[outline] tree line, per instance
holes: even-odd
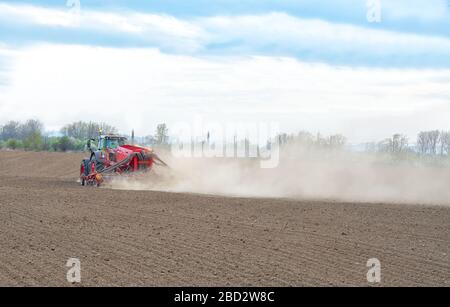
[[[44,126],[39,120],[31,119],[23,123],[15,121],[10,121],[3,126],[0,126],[0,148],[18,149],[33,150],[48,150],[52,147],[57,147],[57,140],[51,140],[44,137],[43,134]]]
[[[300,147],[307,148],[311,148],[328,150],[332,150],[343,149],[347,142],[347,138],[341,134],[323,135],[321,133],[313,134],[309,132],[305,131],[301,131],[296,134],[289,134],[283,133],[278,135],[278,142],[281,146],[288,145],[296,145]]]
[[[43,123],[35,119],[30,119],[22,123],[17,121],[9,121],[4,126],[0,125],[0,149],[9,149],[14,150],[18,149],[36,151],[84,151],[87,139],[97,139],[100,134],[117,134],[119,130],[115,127],[105,123],[86,122],[80,121],[63,126],[57,134],[59,136],[50,136],[45,133]],[[144,138],[139,139],[148,144],[168,145],[168,130],[166,124],[159,124],[155,132],[155,136],[148,136]]]
[[[24,122],[10,121],[4,125],[0,125],[0,148],[31,150],[40,151],[80,151],[84,150],[87,139],[96,139],[101,134],[117,134],[118,130],[114,126],[104,123],[86,122],[80,121],[65,125],[60,130],[57,137],[44,134],[44,125],[39,120],[30,119]],[[422,156],[450,156],[450,131],[429,130],[419,132],[415,143],[411,144],[407,136],[400,134],[395,134],[390,137],[378,142],[366,143],[364,151],[382,153],[397,156],[412,154]],[[294,144],[303,148],[308,148],[312,147],[327,150],[343,149],[347,144],[347,138],[340,134],[325,136],[319,133],[314,134],[304,131],[294,134],[281,133],[277,137],[278,143],[282,146]],[[148,145],[169,145],[168,127],[164,123],[158,125],[154,134],[145,137],[137,138],[138,142],[144,142]]]
[[[117,134],[118,132],[116,128],[112,126],[105,123],[101,123],[89,122],[78,121],[67,125],[61,128],[60,132],[65,136],[80,140],[97,139],[100,134]]]
[[[22,123],[17,121],[10,121],[0,127],[0,149],[5,148],[14,150],[19,149],[37,151],[83,151],[88,138],[96,138],[102,129],[106,133],[113,133],[117,131],[114,127],[103,123],[93,123],[77,122],[64,126],[59,132],[59,136],[50,136],[45,134],[44,129],[44,125],[38,120],[34,119],[30,119]]]
[[[444,131],[434,130],[432,131],[424,131],[419,133],[417,139],[417,149],[421,154],[426,155],[440,155],[444,156],[446,155],[450,155],[450,131]]]
[[[407,136],[400,134],[396,134],[377,143],[367,143],[367,151],[384,153],[398,155],[412,153],[422,156],[441,156],[446,157],[450,156],[450,131],[429,130],[431,131],[422,131],[418,133],[415,144],[411,144]]]

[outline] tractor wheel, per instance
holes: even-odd
[[[84,175],[87,176],[89,175],[90,169],[89,170],[90,163],[89,165],[90,161],[89,159],[84,159],[82,162],[82,163],[84,167]]]
[[[96,157],[92,156],[90,161],[89,170],[91,169],[92,164],[94,164],[94,167],[95,171],[99,171],[103,170],[104,166],[103,163],[98,162],[95,158]]]
[[[85,181],[84,176],[83,178],[85,171],[85,167],[83,162],[80,167],[80,180],[81,186],[85,186]]]
[[[99,162],[94,158],[96,157],[92,157],[90,161],[89,163],[88,161],[89,167],[89,172],[92,168],[93,165],[93,167],[95,172],[98,172],[104,169],[104,164]],[[101,182],[98,181],[94,178],[90,185],[92,185],[96,187],[100,187],[101,186]]]
[[[86,184],[86,182],[84,178],[82,177],[89,175],[89,159],[83,159],[80,168],[80,181],[82,186],[85,186]]]

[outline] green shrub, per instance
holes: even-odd
[[[73,143],[71,139],[67,136],[64,136],[59,139],[59,149],[64,152],[73,149]]]
[[[46,151],[50,151],[52,150],[51,145],[51,140],[52,138],[47,136],[43,136],[45,137],[42,137],[42,143],[41,150]]]
[[[23,146],[21,141],[16,139],[9,139],[6,143],[6,148],[14,150],[22,148]]]
[[[40,133],[33,133],[27,137],[23,140],[23,148],[26,150],[30,150],[37,151],[42,150],[43,144],[43,142],[42,137]]]
[[[77,139],[76,138],[74,146],[74,150],[79,151],[84,151],[86,146],[86,141]]]
[[[49,145],[50,151],[59,151],[59,137],[53,137],[49,139]]]
[[[55,151],[61,151],[63,152],[75,150],[79,150],[80,145],[79,145],[81,141],[71,138],[67,136],[62,136],[64,137],[59,137],[51,139],[49,144],[49,148]]]

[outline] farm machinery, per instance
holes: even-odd
[[[153,165],[158,165],[167,166],[167,164],[156,155],[151,148],[144,147],[126,144],[127,138],[116,135],[99,135],[97,146],[95,144],[96,140],[92,139],[87,142],[87,147],[90,153],[90,157],[82,160],[80,167],[80,181],[82,186],[88,185],[95,186],[99,186],[108,178],[113,176],[131,174],[140,172],[143,173],[148,172],[152,169]]]

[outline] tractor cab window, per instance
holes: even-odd
[[[100,140],[99,138],[98,148],[101,149],[116,149],[120,146],[124,145],[125,143],[125,139],[123,138],[101,138]]]
[[[116,149],[119,146],[118,141],[117,139],[107,139],[106,142],[106,148],[112,149]]]
[[[106,139],[106,148],[113,149],[115,149],[119,147],[120,146],[124,145],[124,140],[122,139]]]

